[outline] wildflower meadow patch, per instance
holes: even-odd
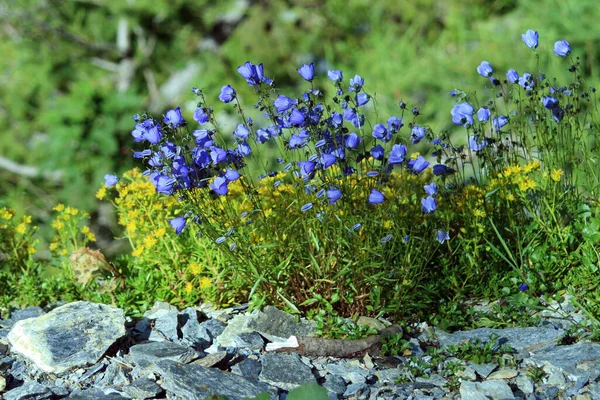
[[[343,316],[384,315],[395,320],[425,316],[434,320],[444,305],[469,298],[509,298],[522,305],[529,296],[542,296],[569,289],[592,317],[600,315],[600,300],[589,293],[598,285],[600,226],[598,195],[598,115],[596,90],[585,83],[580,63],[567,41],[541,42],[538,33],[529,29],[521,38],[532,53],[531,61],[504,72],[495,70],[493,57],[473,66],[481,76],[482,90],[478,95],[455,89],[450,92],[457,102],[447,115],[454,129],[434,133],[417,107],[400,101],[394,115],[379,116],[376,96],[359,74],[333,69],[320,76],[312,62],[296,69],[302,93],[282,93],[268,74],[268,66],[247,62],[238,67],[239,80],[226,83],[217,94],[193,88],[196,107],[190,119],[179,107],[158,116],[145,113],[134,116],[133,155],[145,168],[132,170],[120,177],[108,173],[96,197],[111,199],[132,252],[119,258],[104,274],[113,282],[112,301],[141,311],[157,298],[188,306],[201,301],[227,305],[249,301],[252,308],[274,303],[290,311],[322,316],[322,312]],[[548,52],[572,74],[572,80],[562,83],[544,75],[538,68],[540,52]],[[229,106],[237,121],[221,122],[210,104],[219,101]],[[235,87],[250,85],[256,96],[250,109]],[[93,241],[90,232],[80,228],[80,242]],[[20,246],[16,258],[26,258],[26,247]],[[0,228],[17,232],[12,225],[4,223]],[[0,216],[9,221],[10,209]],[[54,247],[66,240],[59,235]],[[59,218],[54,223],[69,224]]]

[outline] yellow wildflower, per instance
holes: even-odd
[[[212,281],[210,278],[206,277],[202,277],[200,280],[200,287],[201,289],[205,289],[211,286],[212,282]]]
[[[152,236],[147,236],[143,239],[143,243],[145,247],[149,249],[154,247],[155,246],[157,242],[155,238]]]
[[[81,232],[84,234],[88,234],[86,233],[90,232],[90,228],[86,225],[84,225],[81,230]]]
[[[534,189],[536,186],[536,184],[532,179],[528,178],[526,179],[525,179],[519,183],[519,189],[522,191],[526,191],[530,189]]]
[[[63,249],[60,253],[61,255],[66,256],[68,254],[68,250],[67,249]]]
[[[100,200],[103,200],[105,196],[106,198],[107,193],[107,189],[106,186],[103,185],[96,193],[96,198]]]
[[[29,248],[28,246],[28,253],[30,254],[34,254],[36,251],[34,247],[30,246]]]
[[[383,225],[384,229],[390,229],[394,225],[393,221],[389,220],[386,220]]]
[[[193,286],[191,282],[187,282],[185,287],[185,291],[188,296],[192,291],[193,289]]]
[[[132,252],[131,255],[135,257],[139,257],[143,254],[143,250],[144,250],[143,246],[140,246]]]
[[[30,217],[32,216],[26,215],[28,216],[24,216],[21,218],[21,222],[25,224],[27,224],[31,223],[32,218]]]
[[[155,235],[156,237],[160,238],[166,235],[166,229],[163,227],[161,227],[156,230]]]
[[[486,215],[485,211],[478,209],[474,209],[473,214],[474,216],[479,217],[485,217]]]
[[[273,210],[274,209],[270,208],[264,211],[265,217],[269,217],[272,214]]]
[[[199,275],[202,269],[202,265],[200,263],[196,262],[192,262],[188,265],[188,269],[192,275]]]
[[[510,201],[514,201],[515,199],[513,194],[511,193],[512,194],[508,194],[506,197],[506,199]]]
[[[60,230],[64,229],[64,224],[63,222],[58,220],[54,220],[52,224],[51,223],[51,227],[57,230]]]
[[[525,173],[528,173],[535,169],[539,169],[541,165],[539,161],[538,160],[534,160],[524,166],[523,169]]]
[[[58,249],[58,245],[60,245],[56,242],[54,242],[49,245],[49,249],[52,251],[56,251]]]
[[[22,223],[19,223],[15,229],[15,231],[19,234],[24,234],[26,231],[26,224]]]
[[[415,152],[411,154],[410,158],[411,160],[415,160],[421,155],[420,152]]]
[[[53,209],[54,211],[61,212],[63,211],[65,207],[62,203],[58,203]]]
[[[561,169],[554,169],[551,173],[551,175],[550,176],[553,181],[558,182],[559,182],[564,174],[564,171]]]
[[[96,241],[96,237],[94,233],[90,232],[86,234],[86,236],[87,240],[91,242],[95,242]]]
[[[10,220],[14,215],[8,209],[4,208],[1,210],[0,211],[0,217],[1,217],[6,220]]]

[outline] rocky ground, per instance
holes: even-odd
[[[565,339],[570,322],[558,320],[550,311],[538,327],[495,330],[486,328],[449,334],[423,324],[403,336],[411,342],[398,356],[382,356],[378,344],[351,358],[340,358],[324,355],[309,355],[315,327],[311,321],[300,320],[272,307],[251,314],[243,307],[221,310],[202,307],[180,311],[168,304],[158,303],[139,321],[129,321],[122,310],[105,305],[77,302],[45,310],[35,307],[14,312],[9,319],[0,321],[0,397],[9,400],[40,399],[154,399],[201,399],[218,393],[229,399],[253,398],[261,393],[267,393],[271,399],[285,399],[286,393],[304,383],[317,383],[326,389],[330,399],[513,399],[600,399],[600,344],[583,341],[574,342]],[[382,330],[390,324],[382,320],[363,319],[364,322]],[[571,309],[571,320],[581,320],[582,316]],[[471,340],[471,347],[460,344]],[[290,349],[298,341],[299,347]]]

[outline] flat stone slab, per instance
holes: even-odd
[[[278,391],[276,387],[260,382],[247,380],[240,376],[226,373],[218,369],[202,367],[198,365],[182,364],[169,360],[162,360],[157,362],[155,371],[162,376],[162,387],[177,398],[189,400],[200,400],[212,395],[221,395],[230,400],[241,400],[247,398],[253,398],[262,393],[268,393],[271,400],[278,400]]]
[[[126,335],[124,311],[107,305],[84,302],[75,302],[57,308],[48,313],[35,318],[31,318],[17,321],[8,335],[8,340],[12,347],[12,351],[19,353],[32,361],[44,372],[58,374],[73,368],[96,363],[116,340]]]
[[[304,383],[317,383],[310,367],[303,363],[297,354],[266,354],[261,357],[262,369],[259,376],[259,380],[284,389],[290,391]]]
[[[201,354],[190,348],[169,342],[150,342],[132,346],[129,353],[133,361],[142,367],[147,366],[159,360],[170,360],[182,363],[188,363],[201,356]]]
[[[497,400],[506,400],[515,398],[511,389],[505,381],[499,380],[492,380],[479,383],[477,382],[462,382],[460,388],[460,395],[462,400],[486,400],[490,399]]]
[[[538,364],[548,365],[561,370],[572,378],[572,380],[586,378],[590,381],[595,381],[600,375],[600,344],[594,343],[584,343],[580,342],[573,345],[565,346],[555,346],[544,351],[532,355],[528,361]]]
[[[445,348],[450,345],[457,345],[463,342],[478,338],[482,343],[489,342],[489,335],[496,334],[499,336],[498,340],[500,345],[506,344],[517,351],[528,351],[535,352],[556,344],[565,334],[562,329],[557,329],[530,327],[528,328],[513,328],[501,329],[481,328],[468,331],[458,331],[450,334],[438,329],[435,330],[442,348]]]

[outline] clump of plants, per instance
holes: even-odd
[[[336,94],[330,99],[325,98],[313,64],[302,65],[297,71],[306,84],[305,92],[296,96],[281,93],[260,64],[244,63],[237,70],[256,94],[255,108],[263,120],[249,117],[232,85],[223,86],[218,98],[236,113],[240,121],[234,126],[223,126],[217,119],[203,90],[193,89],[197,102],[192,124],[185,119],[180,108],[170,110],[160,119],[146,113],[135,116],[134,141],[141,146],[133,154],[148,167],[143,174],[168,203],[161,217],[167,218],[175,235],[190,232],[182,242],[194,249],[197,260],[219,253],[220,262],[211,275],[222,280],[218,290],[234,290],[233,298],[247,297],[254,307],[270,302],[298,311],[328,308],[342,316],[361,314],[406,316],[424,311],[441,299],[460,299],[467,295],[498,297],[520,291],[548,291],[564,284],[582,255],[579,206],[595,208],[596,175],[593,169],[598,130],[594,89],[585,87],[577,59],[573,59],[567,41],[557,41],[553,53],[569,62],[574,81],[562,86],[534,69],[520,75],[512,69],[500,77],[486,60],[476,68],[488,81],[484,93],[488,101],[457,90],[451,92],[458,102],[450,113],[453,124],[463,130],[463,136],[448,131],[435,134],[420,117],[419,110],[400,101],[397,114],[382,119],[377,113],[376,100],[358,74],[345,82],[343,71],[331,70],[326,75]],[[129,193],[119,193],[120,213],[137,258],[153,259],[155,249],[156,221],[142,228],[135,216],[123,211]],[[522,38],[539,58],[537,33],[529,30]],[[182,256],[188,262],[190,250],[180,249],[169,256],[177,263]],[[412,146],[430,142],[427,152],[410,151]],[[192,282],[184,274],[174,273],[173,282]],[[145,229],[143,242],[133,237],[136,229]],[[124,185],[111,176],[106,187]],[[494,283],[481,286],[484,279]]]

